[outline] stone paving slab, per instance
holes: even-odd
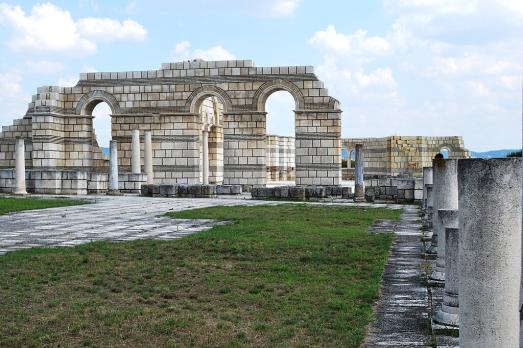
[[[368,327],[368,333],[363,346],[367,348],[382,347],[394,348],[419,347],[430,347],[431,338],[429,318],[429,302],[427,289],[422,281],[423,275],[421,267],[424,261],[424,252],[421,240],[421,222],[419,216],[419,208],[415,206],[405,206],[404,210],[399,223],[391,232],[396,233],[396,238],[392,246],[382,279],[380,299],[376,308],[376,320]],[[378,226],[370,232],[386,233],[385,223],[381,223],[382,226]]]
[[[198,220],[174,219],[163,216],[166,212],[178,211],[216,206],[293,204],[296,202],[267,201],[232,198],[228,199],[220,198],[213,199],[207,198],[153,198],[130,195],[123,196],[75,196],[71,198],[92,200],[93,204],[17,212],[0,216],[0,255],[10,251],[36,247],[73,246],[94,241],[105,240],[125,241],[150,238],[155,239],[170,240],[209,229],[220,222],[209,220]],[[310,204],[318,204],[352,206],[361,206],[375,208],[401,209],[402,205],[390,204],[357,204],[347,200],[333,200],[327,203],[306,203]]]

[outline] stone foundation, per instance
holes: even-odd
[[[210,198],[215,197],[218,195],[237,195],[242,193],[242,189],[240,185],[203,185],[199,184],[193,185],[186,185],[180,184],[181,185],[162,184],[158,185],[156,184],[146,184],[141,186],[140,192],[142,196],[151,197],[168,197],[191,198]]]
[[[108,173],[102,173],[79,171],[57,170],[33,170],[26,170],[26,181],[27,191],[31,193],[42,194],[55,194],[84,195],[90,193],[106,193],[108,188]],[[147,175],[143,174],[119,173],[119,188],[121,192],[128,193],[139,193],[141,185],[147,181]],[[15,187],[15,169],[2,169],[0,172],[0,193],[12,193]]]
[[[365,199],[370,202],[377,200],[384,201],[393,201],[399,203],[406,202],[421,201],[423,197],[423,178],[384,178],[382,179],[369,179],[365,180]]]
[[[253,199],[272,199],[295,200],[319,200],[329,198],[340,198],[347,199],[352,198],[352,191],[351,187],[333,186],[279,186],[277,187],[253,187],[251,190],[251,195]]]

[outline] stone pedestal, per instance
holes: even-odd
[[[19,195],[23,195],[27,194],[26,187],[26,181],[25,174],[26,176],[25,163],[25,146],[24,139],[20,137],[17,137],[15,147],[15,187],[13,193]]]
[[[442,244],[441,240],[446,238],[439,238],[440,242],[438,244],[438,257],[436,263],[436,267],[429,278],[430,285],[443,286],[445,281],[445,258],[446,250],[445,245]],[[458,214],[458,210],[438,209],[437,214],[438,223],[437,223],[440,233],[445,234],[446,228],[458,228],[458,223],[459,219]]]
[[[118,164],[117,145],[117,141],[111,139],[110,144],[110,168],[109,177],[108,190],[108,194],[112,195],[116,195],[120,193],[119,190]]]
[[[459,327],[459,323],[458,278],[458,266],[459,228],[446,228],[445,231],[446,236],[445,255],[445,285],[444,296],[442,306],[435,314],[433,317],[433,321],[437,324],[456,329]]]
[[[460,235],[458,269],[459,293],[460,348],[490,348],[494,347],[513,348],[519,347],[520,316],[519,311],[519,300],[521,269],[522,183],[522,158],[485,159],[474,159],[460,160],[458,166],[459,194],[459,223]]]
[[[140,138],[139,131],[140,130],[136,129],[132,131],[131,156],[131,170],[132,174],[139,174],[141,173],[140,156]]]
[[[454,210],[458,209],[457,169],[457,160],[441,159],[434,159],[433,162],[433,213],[433,233],[431,247],[429,250],[430,253],[437,253],[441,263],[444,263],[444,250],[445,238],[444,227],[440,226],[438,216],[438,209],[450,209]],[[432,279],[440,281],[444,281],[444,279],[434,278],[431,276]],[[441,244],[441,250],[438,249]]]
[[[152,184],[154,183],[153,160],[152,137],[151,131],[145,131],[144,136],[144,169],[145,173],[147,176],[147,184]]]
[[[427,185],[429,185],[433,184],[433,168],[431,167],[423,167],[423,192],[422,205],[422,209],[426,210],[427,206],[427,193],[426,189]]]
[[[364,172],[363,146],[363,145],[358,143],[355,147],[355,185],[354,202],[361,202],[365,201],[365,195]]]

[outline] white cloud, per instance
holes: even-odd
[[[33,6],[30,14],[26,14],[20,6],[12,6],[1,2],[0,7],[0,24],[4,23],[11,29],[12,35],[8,45],[12,50],[22,52],[51,53],[63,53],[71,55],[82,55],[95,53],[97,49],[97,41],[132,40],[143,40],[148,33],[139,23],[129,20],[121,22],[116,20],[104,18],[86,18],[75,21],[69,12],[51,3],[38,4]]]
[[[11,125],[13,120],[19,118],[23,117],[27,108],[27,104],[30,100],[30,97],[24,95],[21,83],[21,75],[19,71],[12,68],[11,70],[0,72],[0,105],[2,105],[2,110],[0,113],[0,126]]]
[[[140,24],[132,20],[128,20],[120,21],[109,18],[85,18],[79,20],[77,23],[79,33],[86,38],[103,41],[128,40],[142,41],[146,39],[147,35],[146,29]]]
[[[301,0],[274,0],[268,2],[269,9],[269,13],[274,16],[278,17],[283,16],[287,16],[293,14],[297,8]]]
[[[325,30],[316,32],[308,41],[311,45],[331,51],[348,55],[364,55],[370,58],[373,55],[383,55],[389,53],[391,49],[390,43],[385,38],[377,36],[367,36],[368,32],[365,30],[357,30],[353,33],[347,35],[342,33],[337,32],[334,25],[329,25]]]
[[[236,59],[235,56],[220,45],[211,47],[207,49],[192,49],[190,42],[184,41],[177,44],[171,52],[172,59],[175,61],[179,61],[195,59],[201,59],[209,61],[216,60],[231,60]]]
[[[341,101],[343,110],[342,129],[344,136],[386,136],[394,133],[409,135],[464,135],[465,145],[474,150],[521,147],[521,94],[523,63],[523,38],[520,33],[523,22],[519,10],[523,2],[508,0],[474,0],[468,1],[430,0],[385,1],[385,6],[395,17],[389,31],[377,36],[364,28],[349,32],[339,32],[333,25],[312,34],[308,42],[323,56],[323,61],[316,70],[320,78],[324,80],[331,94]]]
[[[55,74],[62,71],[66,69],[66,65],[62,63],[55,61],[45,61],[47,60],[36,61],[28,60],[26,64],[28,71],[34,74]]]

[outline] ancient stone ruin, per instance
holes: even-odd
[[[163,64],[160,70],[142,71],[85,73],[80,75],[80,80],[75,87],[44,86],[38,89],[24,117],[3,128],[0,134],[0,191],[12,192],[15,186],[15,143],[22,138],[25,145],[26,186],[29,191],[40,193],[81,193],[106,191],[108,187],[108,163],[96,141],[92,111],[98,103],[105,102],[111,107],[112,139],[118,158],[118,185],[121,190],[137,193],[142,183],[171,184],[203,184],[208,183],[249,186],[267,184],[267,149],[271,147],[267,143],[265,101],[274,91],[284,90],[291,94],[295,102],[295,153],[293,167],[289,176],[295,179],[296,185],[339,185],[341,180],[341,112],[338,101],[331,97],[310,66],[258,67],[248,60],[212,61],[195,60]],[[139,170],[145,163],[149,169]],[[150,137],[150,145],[145,142]]]

